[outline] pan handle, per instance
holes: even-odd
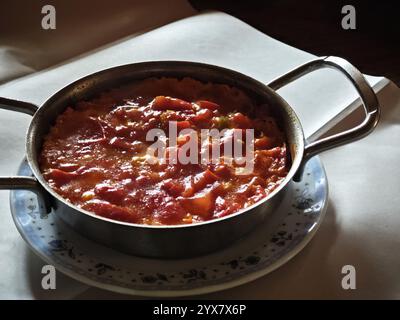
[[[29,190],[35,193],[38,197],[39,201],[41,201],[43,206],[48,214],[51,212],[51,207],[50,197],[40,184],[34,177],[26,176],[12,176],[8,177],[0,177],[0,190],[13,190],[20,189]]]
[[[328,57],[321,57],[306,63],[292,70],[268,84],[269,87],[276,90],[312,71],[323,68],[332,68],[337,70],[344,74],[351,82],[357,91],[361,99],[366,116],[362,123],[348,130],[306,144],[302,164],[296,175],[295,180],[299,180],[304,166],[310,158],[322,152],[333,148],[362,138],[369,134],[376,126],[379,120],[380,114],[380,109],[376,95],[371,87],[360,71],[347,61],[339,57],[330,56]]]
[[[35,105],[30,103],[17,100],[14,100],[0,97],[0,108],[12,111],[16,111],[28,114],[32,116],[34,115],[38,108],[39,107]]]
[[[48,213],[51,211],[51,207],[49,195],[47,193],[40,184],[34,177],[26,176],[0,176],[0,190],[9,190],[22,189],[29,190],[36,193],[38,197],[42,202],[45,208]],[[38,108],[36,105],[29,103],[0,97],[0,108],[8,110],[22,112],[33,116]]]

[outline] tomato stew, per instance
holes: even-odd
[[[55,191],[73,204],[101,216],[116,220],[133,223],[159,225],[189,224],[221,217],[234,213],[259,201],[272,192],[285,178],[290,167],[284,134],[269,105],[259,105],[239,89],[220,84],[203,83],[192,79],[152,78],[104,92],[88,101],[81,101],[69,107],[60,115],[44,140],[39,160],[43,176]],[[181,133],[183,129],[192,129],[199,134],[202,129],[217,129],[223,132],[219,143],[232,139],[236,130],[254,129],[253,171],[240,174],[240,164],[227,161],[223,151],[216,161],[205,163],[190,163],[149,161],[147,150],[155,141],[147,141],[146,136],[150,129],[163,129],[168,139],[171,121],[176,123],[178,136],[175,150],[179,151],[191,137]]]

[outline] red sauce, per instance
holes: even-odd
[[[140,224],[169,225],[194,223],[226,216],[255,203],[270,194],[286,177],[290,164],[288,160],[284,134],[267,105],[257,105],[242,91],[225,85],[205,83],[186,78],[182,80],[163,78],[149,79],[105,92],[88,101],[82,101],[66,109],[57,119],[44,141],[40,157],[41,171],[51,187],[60,195],[77,206],[101,216],[116,220]],[[226,139],[235,130],[254,129],[254,171],[245,175],[236,173],[239,165],[226,163],[223,153],[216,163],[182,164],[178,163],[150,163],[145,153],[153,141],[146,141],[146,134],[150,129],[159,128],[168,133],[169,121],[177,121],[178,133],[187,127],[196,130],[215,128],[220,130],[227,129]],[[188,140],[188,136],[178,135],[177,150]]]

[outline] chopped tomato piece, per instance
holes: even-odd
[[[231,119],[234,124],[235,127],[243,129],[251,128],[252,126],[252,122],[248,117],[243,114],[239,112],[234,114],[233,115]]]
[[[181,223],[182,219],[184,219],[187,214],[187,212],[181,205],[181,204],[176,201],[169,201],[162,207],[158,210],[156,211],[155,216],[158,221],[164,224],[174,224]]]
[[[269,157],[273,157],[276,158],[280,156],[282,152],[282,148],[280,147],[274,147],[276,148],[265,150],[258,151],[262,154]]]
[[[121,188],[116,187],[105,184],[97,184],[94,190],[94,193],[100,197],[102,199],[114,204],[121,204],[126,196],[127,195],[125,191]]]
[[[45,174],[46,177],[54,180],[54,182],[58,185],[62,185],[69,182],[73,179],[80,175],[75,172],[68,172],[63,170],[57,169],[50,169],[48,173]]]
[[[207,186],[207,185],[219,180],[219,177],[211,171],[208,169],[207,168],[204,172],[199,174],[194,177],[193,188],[195,192],[201,190]]]
[[[212,193],[213,192],[206,192],[205,194],[201,194],[193,197],[187,198],[181,198],[180,201],[184,209],[188,212],[192,214],[201,216],[205,218],[209,217],[213,209],[214,197]]]
[[[188,121],[178,121],[177,123],[177,127],[178,131],[184,129],[189,128],[191,127],[191,123]]]
[[[217,166],[216,166],[213,171],[218,176],[224,178],[229,178],[230,174],[231,176],[231,171],[228,166],[224,165],[225,164],[221,164]]]
[[[157,110],[191,110],[193,109],[192,104],[186,101],[177,98],[173,98],[165,96],[157,96],[153,101],[152,107]]]
[[[203,108],[211,110],[216,110],[221,107],[216,103],[210,101],[204,100],[199,100],[201,101],[196,101],[196,104]]]
[[[181,195],[184,190],[184,187],[176,181],[174,181],[171,179],[172,180],[168,180],[164,181],[161,185],[161,188],[167,192],[169,194],[176,197]]]
[[[212,111],[211,111],[207,109],[203,109],[199,111],[198,111],[194,117],[191,119],[196,123],[198,123],[210,121],[212,119],[213,115]]]
[[[270,138],[266,136],[264,136],[264,137],[256,139],[254,143],[255,149],[264,149],[271,148],[273,145],[273,139]]]
[[[235,202],[230,203],[221,197],[217,197],[215,203],[215,212],[214,216],[220,218],[218,217],[223,217],[231,214],[236,211],[237,211],[241,208],[240,207],[239,203]]]
[[[117,206],[106,202],[94,201],[92,202],[88,202],[81,207],[86,210],[95,212],[96,214],[106,218],[126,222],[135,223],[139,222],[139,216],[136,211],[130,208]]]
[[[262,186],[257,186],[253,185],[250,191],[251,195],[251,197],[250,198],[252,203],[258,202],[259,201],[266,196],[266,193],[265,188],[261,187]]]
[[[205,170],[205,171],[198,174],[193,177],[188,177],[191,178],[191,183],[187,184],[186,188],[182,194],[185,197],[190,197],[194,195],[197,192],[204,189],[206,186],[211,184],[220,179],[218,176],[208,169]]]

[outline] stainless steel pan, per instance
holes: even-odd
[[[0,98],[0,107],[6,109],[27,113],[33,116],[26,136],[26,157],[35,177],[0,177],[0,189],[28,189],[37,193],[50,214],[55,214],[74,229],[86,237],[121,251],[137,255],[162,258],[180,258],[204,254],[227,246],[250,232],[270,215],[280,203],[291,179],[301,179],[302,168],[309,158],[325,150],[362,138],[373,130],[379,120],[379,107],[375,94],[361,73],[347,61],[337,57],[321,57],[298,67],[266,85],[238,72],[215,66],[198,63],[174,61],[163,61],[139,63],[112,68],[89,75],[65,87],[57,92],[40,107],[26,102]],[[61,197],[48,186],[39,169],[38,158],[43,138],[57,117],[65,108],[79,100],[88,98],[103,90],[141,79],[160,76],[179,77],[191,77],[198,80],[226,84],[240,88],[256,99],[272,105],[281,121],[287,137],[292,163],[288,176],[276,190],[266,198],[252,206],[229,216],[210,221],[189,225],[165,226],[154,226],[133,224],[116,221],[101,217],[76,207]],[[366,115],[364,121],[359,125],[347,131],[310,143],[306,143],[301,123],[293,110],[275,90],[300,77],[314,70],[327,67],[337,69],[351,81],[361,97]]]

